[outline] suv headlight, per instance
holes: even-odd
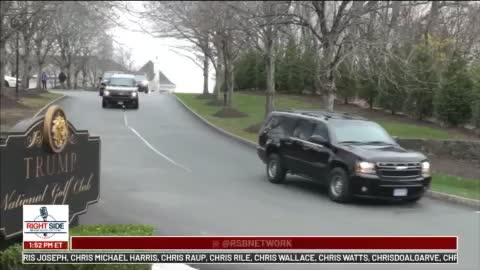
[[[132,90],[131,95],[132,97],[136,97],[137,96],[137,92],[133,91]]]
[[[356,167],[356,173],[363,174],[376,174],[375,165],[375,164],[371,162],[361,161],[362,162],[357,162]]]
[[[426,161],[425,161],[421,163],[422,169],[422,176],[425,177],[429,177],[431,173],[431,167],[430,162]]]
[[[104,93],[105,96],[109,96],[110,94],[111,93],[107,90],[105,90]]]

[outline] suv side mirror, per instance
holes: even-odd
[[[329,145],[329,144],[328,140],[323,137],[319,135],[314,135],[310,137],[309,141],[310,141],[317,144],[324,145]]]

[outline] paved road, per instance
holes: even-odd
[[[330,201],[323,190],[316,185],[300,178],[292,178],[284,185],[271,185],[266,179],[263,165],[252,150],[214,132],[199,122],[180,105],[172,95],[155,93],[141,96],[140,110],[102,109],[100,98],[95,92],[67,92],[68,98],[61,102],[70,120],[78,129],[87,129],[102,138],[101,202],[91,206],[87,214],[81,217],[81,224],[141,223],[156,226],[158,235],[459,235],[460,265],[356,265],[348,268],[378,269],[480,269],[480,214],[470,209],[426,198],[415,205],[382,204],[365,202],[349,205],[336,204]],[[204,269],[344,269],[346,265],[249,265],[221,265],[211,266],[199,265],[194,267]]]

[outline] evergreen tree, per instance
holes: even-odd
[[[466,61],[457,53],[453,55],[445,73],[444,73],[442,86],[435,97],[434,104],[435,113],[438,118],[439,119],[451,125],[458,125],[463,124],[469,121],[472,114],[472,93],[473,83],[466,69]]]

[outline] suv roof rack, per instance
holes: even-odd
[[[340,119],[359,120],[367,120],[366,118],[346,113],[335,113],[323,111],[318,111],[298,110],[276,110],[276,112],[285,112],[304,115],[313,117],[324,118],[325,120],[332,119]]]

